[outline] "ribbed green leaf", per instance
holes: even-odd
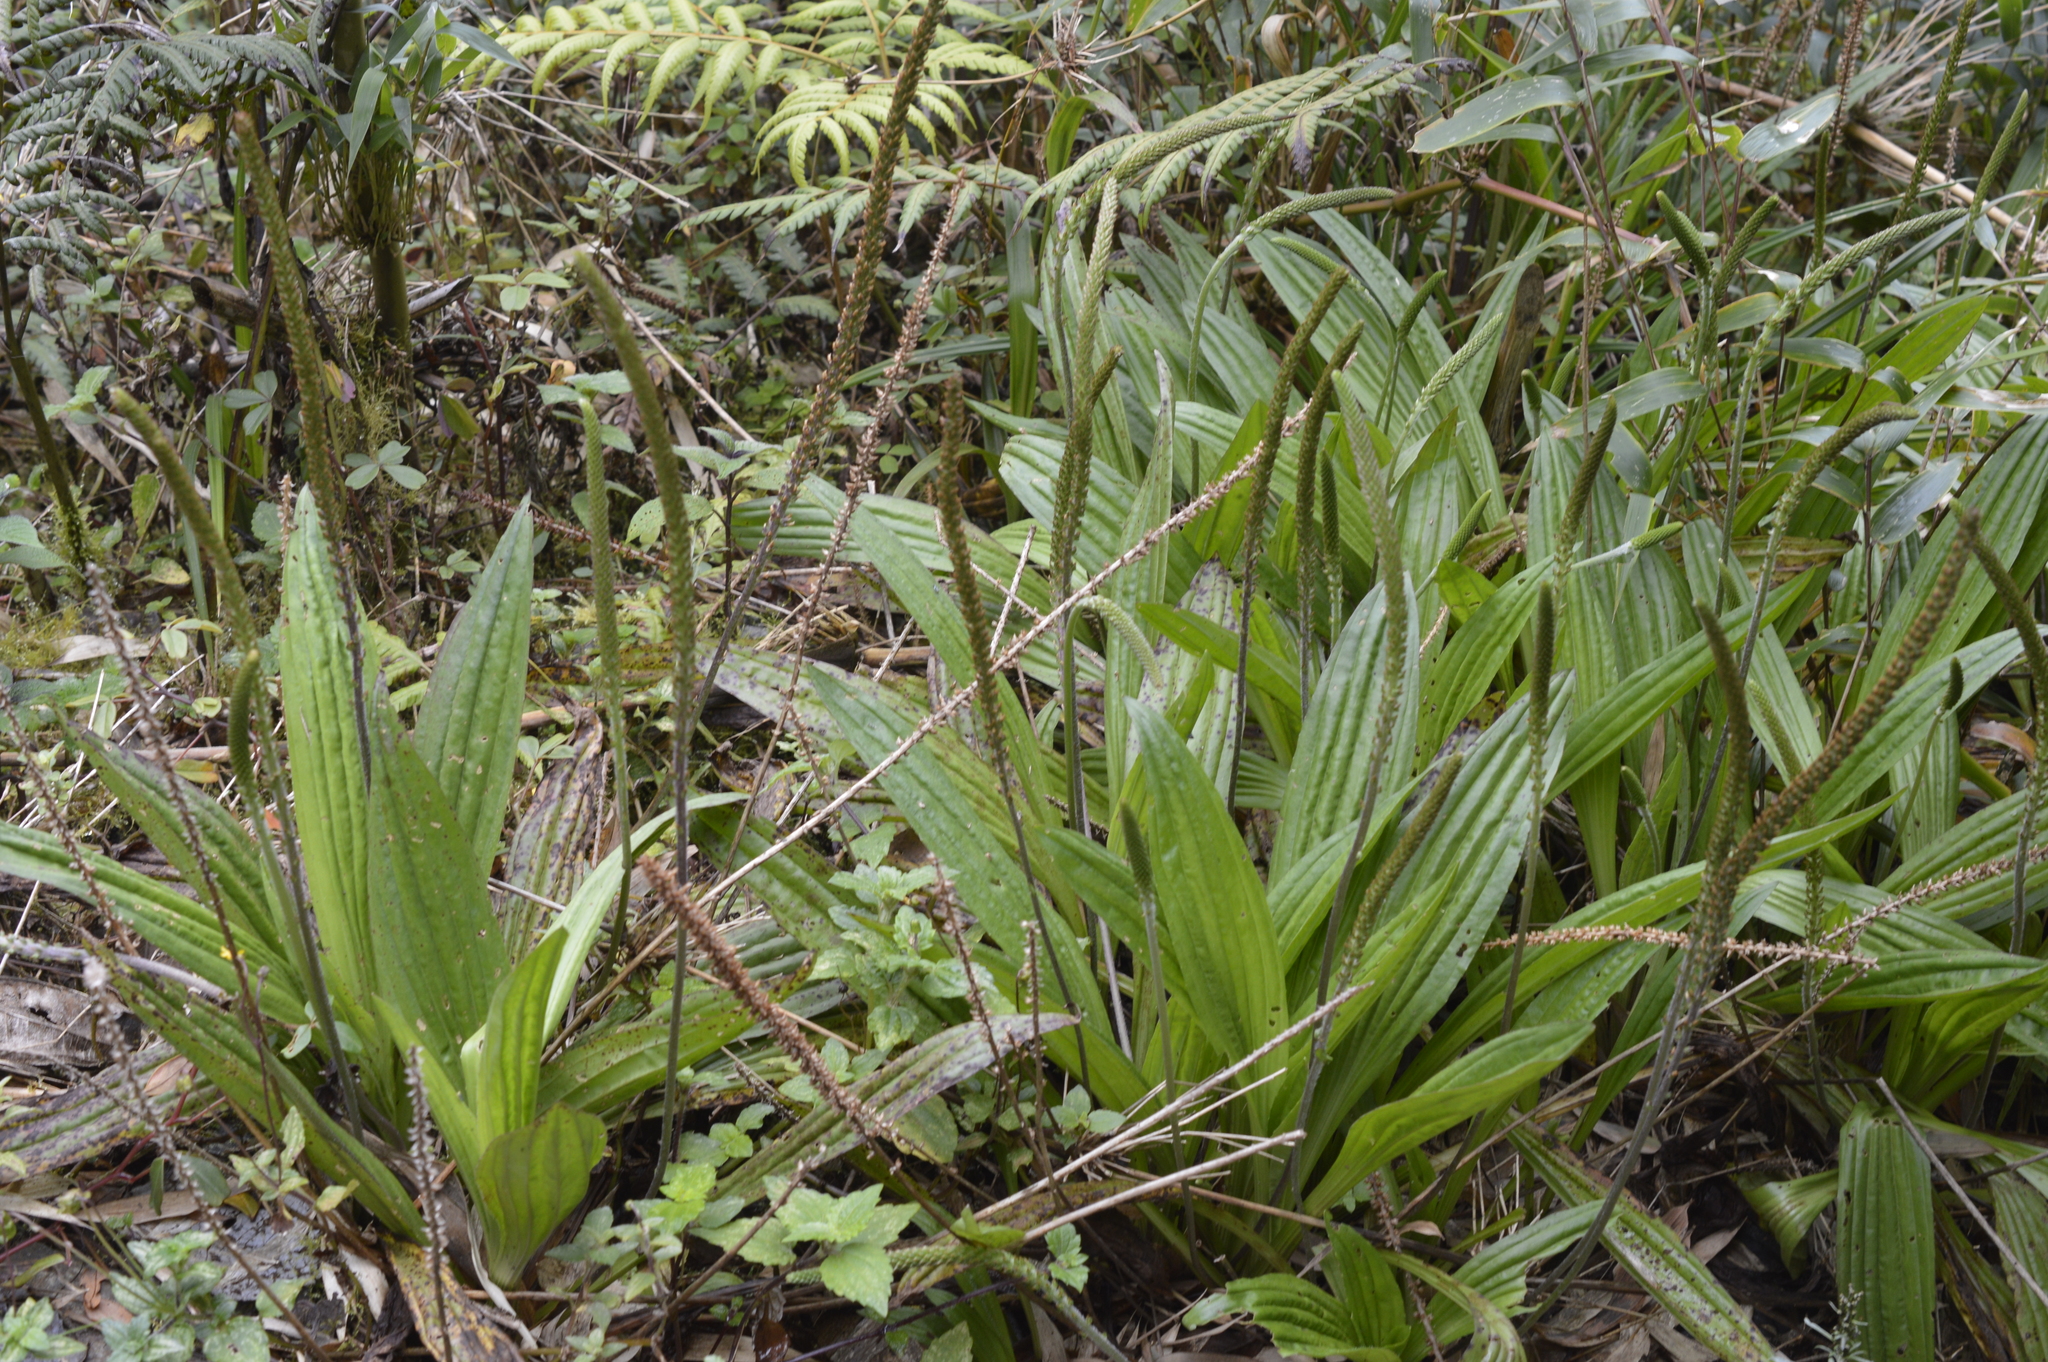
[[[1168,972],[1176,997],[1188,1006],[1210,1043],[1231,1061],[1243,1058],[1286,1024],[1286,991],[1278,960],[1278,946],[1262,886],[1220,797],[1177,733],[1150,706],[1132,706],[1150,801],[1144,820],[1158,888],[1161,945],[1171,963]]]
[[[472,595],[443,642],[417,720],[414,742],[421,759],[437,780],[466,837],[475,863],[487,867],[495,857],[515,768],[519,718],[524,708],[532,593],[532,521],[523,504],[472,587]]]
[[[1949,993],[1920,1006],[1894,1009],[1885,1055],[1884,1075],[1894,1090],[1908,1100],[1931,1108],[1939,1104],[1982,1069],[1985,1045],[1993,1033],[2048,992],[2048,962],[2037,962],[2035,969],[2012,978],[2009,983]]]
[[[1297,1277],[1285,1274],[1271,1274],[1232,1281],[1221,1295],[1221,1311],[1249,1313],[1253,1321],[1272,1335],[1275,1347],[1285,1354],[1325,1357],[1340,1356],[1356,1362],[1398,1362],[1398,1354],[1385,1345],[1365,1341],[1356,1335],[1352,1318],[1334,1296]]]
[[[1312,214],[1312,221],[1375,300],[1369,303],[1349,288],[1331,308],[1318,335],[1320,354],[1355,322],[1365,320],[1366,330],[1356,352],[1364,360],[1346,371],[1368,376],[1370,386],[1357,393],[1369,414],[1380,410],[1383,383],[1392,385],[1394,420],[1413,409],[1428,381],[1451,358],[1451,350],[1426,313],[1418,318],[1399,357],[1392,352],[1394,320],[1401,316],[1414,295],[1414,280],[1387,260],[1360,226],[1360,220],[1333,208]],[[1419,574],[1443,556],[1443,546],[1474,499],[1485,502],[1482,523],[1493,524],[1507,513],[1500,473],[1469,382],[1455,382],[1437,396],[1429,416],[1436,421],[1456,416],[1445,486],[1456,498],[1457,511],[1449,521],[1421,534],[1403,506],[1403,551],[1410,571]],[[1249,250],[1295,317],[1303,316],[1326,274],[1280,240],[1292,234],[1276,233],[1255,239]],[[1433,496],[1441,490],[1425,487],[1418,473],[1408,484],[1408,498],[1434,513]]]
[[[529,1125],[496,1137],[484,1150],[474,1188],[487,1224],[486,1251],[490,1276],[502,1286],[516,1285],[524,1268],[566,1216],[582,1201],[589,1185],[589,1172],[603,1153],[607,1129],[602,1120],[558,1105]]]
[[[1534,611],[1539,585],[1552,574],[1548,558],[1535,562],[1486,599],[1436,656],[1424,682],[1417,749],[1424,759],[1436,752],[1450,733],[1484,695],[1506,661]]]
[[[369,858],[371,945],[380,990],[413,1028],[398,1043],[428,1045],[445,1062],[451,1062],[471,1035],[484,1024],[495,989],[511,968],[502,933],[465,834],[432,775],[387,713],[372,733],[378,747],[373,768]]]
[[[259,1059],[239,1022],[210,1005],[187,1005],[186,1000],[136,974],[123,979],[123,996],[151,1027],[164,1036],[237,1106],[269,1124],[284,1119],[277,1100],[301,1115],[305,1130],[305,1152],[312,1165],[332,1184],[355,1184],[354,1197],[387,1228],[414,1240],[425,1239],[424,1224],[406,1192],[386,1166],[328,1114],[285,1062],[274,1056]]]
[[[1498,1298],[1466,1282],[1466,1268],[1455,1277],[1428,1263],[1405,1254],[1390,1253],[1385,1256],[1404,1272],[1439,1292],[1438,1304],[1448,1304],[1455,1312],[1448,1327],[1437,1327],[1436,1336],[1439,1345],[1470,1332],[1474,1340],[1462,1356],[1465,1362],[1521,1362],[1526,1355],[1516,1327]]]
[[[1840,1196],[1837,1229],[1837,1283],[1845,1299],[1853,1296],[1866,1356],[1909,1362],[1933,1362],[1935,1355],[1934,1320],[1938,1305],[1932,1174],[1913,1137],[1893,1112],[1865,1103],[1852,1112],[1840,1134]]]
[[[2022,584],[2032,581],[2048,560],[2048,417],[2033,416],[2002,442],[1995,457],[1987,459],[1956,502],[1981,514],[1980,537]],[[1858,700],[1890,660],[1910,624],[1923,607],[1957,531],[1959,515],[1945,515],[1921,548],[1917,565],[1898,599],[1887,602],[1884,627],[1854,693]],[[1922,656],[1920,671],[1945,678],[1944,657],[1981,633],[1989,620],[1996,619],[1995,629],[2005,626],[1990,580],[1980,571],[1965,570],[1951,604]]]
[[[487,1145],[502,1134],[530,1123],[536,1115],[541,1056],[547,1033],[546,1006],[549,985],[563,946],[565,934],[557,927],[518,963],[492,996],[484,1032],[480,1092],[471,1095],[479,1115],[481,1138]]]
[[[1438,1015],[1461,983],[1518,870],[1531,801],[1525,702],[1519,701],[1500,716],[1471,749],[1438,818],[1393,891],[1373,939],[1401,940],[1414,933],[1397,970],[1373,969],[1370,949],[1359,977],[1373,984],[1366,996],[1340,1016],[1339,1025],[1353,1028],[1355,1056],[1335,1053],[1311,1118],[1310,1152],[1348,1126],[1353,1106],[1370,1086],[1382,1082],[1428,1020]],[[1560,707],[1569,702],[1568,683],[1556,695]],[[1547,755],[1554,764],[1561,745],[1551,744]]]
[[[663,1083],[668,1044],[667,998],[665,992],[655,994],[658,1015],[587,1038],[579,1036],[575,1044],[541,1071],[539,1089],[541,1106],[560,1102],[613,1119],[633,1098]],[[756,1025],[755,1019],[722,988],[700,985],[685,994],[677,1063],[682,1070],[700,1063]],[[807,991],[824,995],[809,1003],[784,998],[781,1004],[800,1015],[811,1015],[844,996],[829,986]]]
[[[1655,662],[1624,678],[1613,690],[1583,712],[1574,715],[1564,741],[1566,756],[1550,790],[1554,792],[1570,785],[1703,681],[1713,669],[1711,657],[1704,634],[1695,631],[1690,639]],[[1773,621],[1804,593],[1806,582],[1801,577],[1773,592],[1765,606],[1765,621]],[[1722,631],[1739,638],[1748,626],[1751,607],[1745,604],[1720,616]],[[1815,816],[1832,816],[1837,809]]]
[[[294,810],[309,894],[319,927],[329,983],[336,993],[366,999],[376,992],[369,914],[368,857],[369,821],[364,760],[358,727],[364,718],[337,573],[310,488],[300,494],[295,527],[285,553],[283,618],[278,635],[279,665],[291,763]]]
[[[206,897],[199,859],[205,858],[207,873],[219,890],[239,947],[250,935],[275,954],[284,954],[284,926],[277,921],[259,851],[249,835],[213,797],[178,776],[167,779],[155,765],[117,747],[84,729],[76,738],[110,791],[201,900]],[[201,846],[191,847],[179,809],[179,798],[197,828]],[[176,780],[179,792],[174,797],[169,780]]]
[[[1997,1230],[2011,1256],[2003,1265],[2012,1292],[2018,1336],[2015,1340],[2022,1362],[2041,1362],[2048,1357],[2048,1306],[2020,1276],[2017,1269],[2023,1267],[2036,1284],[2048,1284],[2048,1198],[2017,1173],[2004,1173],[1990,1178]]]
[[[547,930],[560,929],[564,934],[564,946],[556,964],[545,1013],[549,1037],[564,1021],[578,978],[582,975],[592,944],[616,904],[622,856],[627,848],[616,846],[593,866],[563,909],[545,924]],[[674,819],[673,809],[663,809],[633,830],[627,844],[635,858],[643,854],[671,829]]]
[[[1830,818],[1845,810],[1894,768],[1907,751],[1925,740],[1931,715],[1948,685],[1949,658],[1927,653],[1915,675],[1900,688],[1887,707],[1809,804],[1810,817]],[[2020,645],[2016,634],[2008,628],[1962,648],[1953,657],[1964,673],[1964,696],[1974,694],[2019,656]]]
[[[1882,951],[1878,954],[1879,968],[1845,984],[1822,1006],[1822,1012],[1841,1012],[1934,1001],[1992,989],[2027,988],[2038,989],[2048,982],[2048,963],[1991,949],[1988,945],[1975,951],[1941,948]],[[1778,990],[1757,1000],[1760,1004],[1780,1010],[1800,1010],[1797,987]]]
[[[1306,852],[1334,832],[1354,827],[1365,784],[1381,704],[1386,626],[1382,590],[1376,587],[1359,605],[1335,643],[1308,704],[1268,867],[1268,883],[1277,885]],[[1384,760],[1381,781],[1382,798],[1406,777],[1414,747],[1419,698],[1414,659],[1417,654],[1415,608],[1411,600],[1408,637],[1404,648],[1405,672],[1391,747]]]
[[[799,842],[772,857],[751,875],[748,883],[759,893],[776,923],[796,941],[815,953],[842,945],[844,940],[829,914],[842,900],[842,893],[828,883],[833,870],[814,852]],[[735,864],[751,861],[774,843],[766,820],[748,819],[742,809],[720,808],[698,813],[693,806],[692,817],[709,835],[699,837],[699,845],[734,846]]]
[[[201,905],[175,888],[90,851],[84,860],[101,895],[124,922],[181,966],[232,995],[240,984],[210,905]],[[62,842],[52,834],[0,823],[0,872],[41,883],[87,902],[95,902],[93,890],[75,868]],[[259,996],[262,1013],[288,1025],[304,1024],[306,1000],[288,959],[257,940],[237,941],[251,977],[264,971],[268,981]]]
[[[1602,1234],[1602,1243],[1629,1274],[1700,1343],[1728,1362],[1771,1362],[1778,1355],[1742,1309],[1664,1222],[1644,1210],[1631,1196],[1624,1195]],[[1507,1137],[1535,1173],[1561,1202],[1574,1206],[1600,1202],[1608,1188],[1570,1153],[1528,1126],[1516,1126]]]
[[[1519,1026],[1433,1074],[1412,1095],[1379,1105],[1356,1120],[1334,1163],[1307,1201],[1310,1215],[1321,1215],[1377,1168],[1447,1131],[1455,1124],[1508,1098],[1566,1060],[1592,1029],[1582,1022],[1551,1022],[1546,1026]]]
[[[380,1018],[387,1031],[409,1057],[417,1049],[422,1082],[433,1119],[448,1147],[449,1153],[466,1181],[474,1181],[484,1148],[477,1117],[464,1091],[460,1063],[444,1064],[429,1045],[422,1044],[402,1013],[386,999],[377,999]]]
[[[1797,1275],[1805,1271],[1807,1232],[1819,1215],[1835,1202],[1838,1194],[1839,1169],[1829,1169],[1803,1178],[1743,1185],[1741,1190],[1762,1223],[1776,1238],[1787,1270]]]
[[[1378,1106],[1354,1123],[1335,1161],[1304,1205],[1313,1214],[1323,1214],[1373,1171],[1473,1115],[1504,1100],[1562,1064],[1591,1030],[1587,1023],[1563,1022],[1519,1028],[1491,1041],[1433,1074],[1410,1095]]]
[[[1039,909],[1014,851],[976,808],[978,799],[994,803],[993,815],[1001,817],[1001,791],[987,767],[969,755],[979,773],[979,785],[962,783],[940,756],[949,736],[943,732],[912,748],[880,777],[879,784],[948,869],[954,890],[1004,954],[1012,972],[1022,968],[1027,931],[1039,928]],[[1139,1099],[1147,1087],[1117,1048],[1086,960],[1085,947],[1069,921],[1057,911],[1045,911],[1040,951],[1049,946],[1052,960],[1041,954],[1040,997],[1047,1008],[1078,1011],[1088,1031],[1091,1079],[1098,1081],[1097,1095],[1105,1104],[1121,1107]],[[863,761],[880,763],[914,726],[872,683],[843,678],[820,666],[811,670],[820,696]],[[1078,1068],[1078,1051],[1068,1036],[1049,1037],[1050,1052],[1063,1064]],[[1033,872],[1044,878],[1053,871],[1053,857],[1033,855]]]

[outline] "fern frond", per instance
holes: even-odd
[[[734,251],[726,251],[714,257],[714,263],[746,304],[752,308],[767,305],[770,297],[770,289],[765,275],[749,260]]]
[[[794,88],[762,126],[757,145],[757,165],[779,144],[786,143],[786,157],[798,185],[808,184],[805,162],[814,137],[823,136],[838,152],[842,169],[852,168],[847,132],[859,137],[873,155],[879,145],[877,126],[886,117],[891,86],[888,82],[867,82],[850,91],[845,82],[817,81]],[[921,83],[907,119],[936,148],[940,140],[934,116],[959,135],[963,130],[964,99],[944,84]]]
[[[1270,81],[1231,95],[1202,111],[1159,130],[1121,135],[1097,144],[1061,173],[1042,184],[1033,198],[1064,197],[1079,193],[1114,170],[1120,184],[1139,184],[1141,197],[1153,202],[1206,151],[1213,167],[1253,138],[1310,111],[1320,114],[1384,97],[1412,78],[1418,67],[1374,54]]]
[[[773,314],[784,317],[809,319],[830,323],[836,321],[839,313],[838,307],[826,299],[811,295],[797,295],[776,300],[769,307]]]
[[[756,140],[760,155],[779,147],[800,189],[810,189],[809,161],[820,139],[834,150],[841,170],[852,168],[856,139],[874,156],[887,113],[895,66],[906,47],[918,8],[908,0],[816,0],[773,19],[762,5],[700,4],[692,0],[586,0],[522,16],[501,28],[497,37],[510,54],[531,63],[534,89],[595,67],[605,101],[636,72],[646,73],[640,109],[644,116],[694,69],[697,75],[687,102],[705,109],[738,91],[749,97],[773,81],[786,92]],[[948,74],[1026,78],[1037,68],[1003,48],[943,26],[925,65],[910,124],[936,147],[941,128],[966,135],[966,100],[943,83]],[[966,0],[944,0],[947,14],[967,22],[1000,26],[1008,21]],[[481,61],[468,66],[464,80],[489,80],[504,64]]]
[[[815,194],[800,191],[753,200],[720,205],[694,213],[684,220],[684,225],[690,227],[768,216],[813,201]]]

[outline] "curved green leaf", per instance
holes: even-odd
[[[1368,1174],[1471,1116],[1505,1100],[1559,1066],[1591,1032],[1589,1023],[1562,1022],[1519,1028],[1493,1040],[1435,1073],[1410,1095],[1381,1105],[1355,1121],[1333,1165],[1304,1204],[1311,1214],[1321,1214],[1354,1189]]]
[[[307,884],[328,966],[327,978],[335,993],[366,1000],[377,991],[369,907],[369,817],[364,759],[358,728],[363,717],[337,573],[310,487],[300,495],[296,525],[285,552],[283,618],[278,634],[279,661],[292,776],[293,804]]]
[[[380,990],[413,1028],[399,1043],[427,1044],[445,1063],[453,1063],[467,1039],[485,1023],[495,989],[511,968],[502,932],[466,837],[439,786],[387,712],[372,734],[377,746],[370,811],[369,866],[371,950]]]
[[[532,570],[532,521],[523,504],[473,585],[471,597],[443,641],[417,720],[414,742],[421,759],[437,780],[466,837],[475,863],[487,867],[495,857],[516,763],[518,720],[524,708],[531,616]]]
[[[516,1285],[524,1268],[566,1216],[582,1201],[589,1185],[589,1173],[603,1153],[606,1129],[602,1120],[558,1105],[529,1125],[496,1137],[484,1150],[474,1191],[485,1219],[487,1271],[502,1286]]]
[[[1575,103],[1579,92],[1573,82],[1554,75],[1522,80],[1512,80],[1471,99],[1450,116],[1424,127],[1416,136],[1412,148],[1418,155],[1439,153],[1482,140],[1503,125],[1540,110]]]
[[[1911,1362],[1935,1362],[1934,1324],[1938,1301],[1932,1174],[1912,1135],[1892,1112],[1865,1103],[1852,1112],[1840,1135],[1840,1203],[1837,1227],[1837,1282],[1845,1300],[1852,1299],[1861,1324],[1860,1337],[1868,1356]]]

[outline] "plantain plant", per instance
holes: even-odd
[[[390,705],[375,668],[356,653],[327,532],[309,491],[301,496],[284,562],[284,612],[274,638],[291,773],[288,787],[243,784],[253,834],[194,785],[87,731],[72,739],[198,895],[197,901],[42,831],[0,825],[0,867],[91,899],[192,973],[232,996],[245,976],[262,982],[251,999],[262,1024],[253,1032],[213,1006],[193,1006],[140,976],[123,976],[133,1004],[261,1128],[298,1112],[312,1164],[393,1229],[418,1239],[426,1228],[403,1186],[374,1151],[430,1116],[453,1155],[480,1231],[483,1273],[509,1287],[583,1194],[606,1139],[604,1118],[662,1079],[667,1015],[579,1028],[570,1044],[551,1052],[620,879],[621,846],[537,926],[535,939],[508,939],[493,908],[489,881],[513,776],[529,634],[532,526],[523,509],[502,537],[450,631],[410,732]],[[686,1008],[680,1063],[693,1063],[752,1024],[717,992],[697,991]],[[238,708],[238,748],[246,753],[251,706],[265,695],[260,654],[251,647]],[[347,1120],[329,1114],[314,1097],[322,1067],[351,1098]],[[430,1111],[413,1110],[404,1073],[417,1051]],[[657,816],[631,834],[636,854],[662,837],[672,819]],[[296,822],[297,842],[265,832],[265,809]]]

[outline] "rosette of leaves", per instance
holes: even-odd
[[[132,1007],[246,1112],[297,1113],[311,1167],[404,1237],[425,1237],[409,1193],[360,1133],[377,1125],[405,1131],[428,1113],[447,1143],[480,1228],[487,1272],[509,1286],[583,1194],[605,1141],[604,1115],[663,1078],[669,1023],[666,998],[651,1015],[585,1028],[544,1063],[615,894],[622,852],[646,852],[671,819],[662,813],[610,854],[534,935],[505,931],[488,890],[512,782],[530,636],[532,523],[522,511],[502,538],[445,639],[410,731],[403,725],[375,669],[355,650],[328,535],[309,494],[302,496],[283,566],[283,611],[275,648],[290,757],[289,793],[251,788],[254,833],[196,787],[88,732],[77,739],[103,781],[196,893],[192,898],[91,852],[75,862],[62,840],[42,830],[0,823],[0,869],[102,904],[166,955],[232,998],[245,976],[265,981],[239,1019],[133,976],[118,981]],[[677,1063],[694,1064],[751,1024],[722,992],[703,990],[685,1007]],[[290,811],[297,830],[274,841],[262,833],[262,807]],[[404,1071],[417,1052],[429,1113],[416,1110]],[[324,1072],[344,1094],[345,1120],[315,1098]]]

